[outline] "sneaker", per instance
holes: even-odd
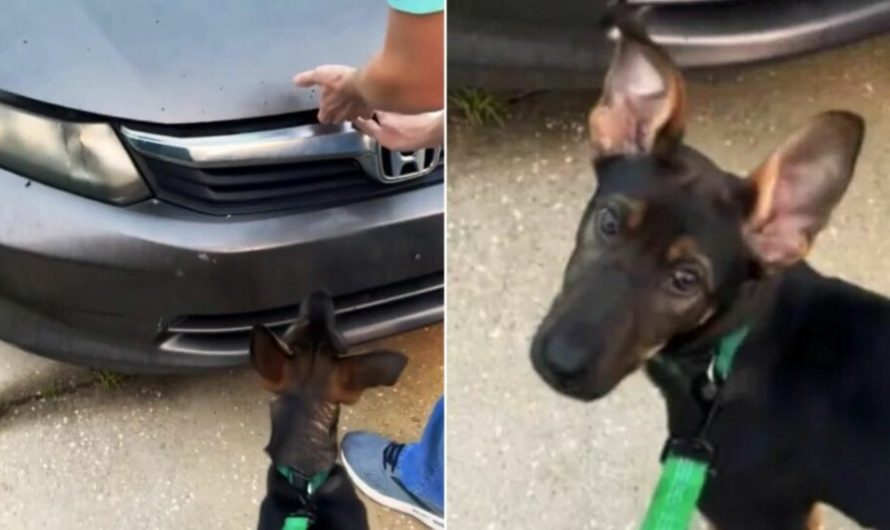
[[[355,432],[346,434],[341,444],[341,459],[346,470],[355,485],[366,495],[374,501],[389,508],[412,516],[430,528],[439,529],[445,528],[443,515],[419,499],[405,488],[394,474],[401,453],[404,448],[404,444],[397,444],[377,434],[365,432]]]

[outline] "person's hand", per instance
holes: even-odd
[[[444,112],[442,111],[409,115],[377,111],[375,115],[376,119],[356,118],[353,123],[357,129],[374,138],[383,146],[394,151],[413,151],[424,148],[435,147],[443,143],[444,131]]]
[[[360,117],[370,117],[372,112],[357,89],[358,70],[352,67],[340,65],[323,65],[296,75],[293,80],[297,86],[306,88],[314,86],[319,86],[321,90],[318,118],[319,122],[327,124],[352,121]]]

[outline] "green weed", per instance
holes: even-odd
[[[508,115],[508,105],[506,99],[497,94],[480,89],[472,88],[459,88],[450,91],[448,96],[449,108],[458,111],[471,125],[482,126],[494,124],[502,128]]]
[[[97,369],[92,372],[95,379],[101,386],[107,390],[115,390],[120,388],[126,376],[118,373],[106,370]]]

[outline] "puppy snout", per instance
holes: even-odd
[[[598,351],[597,336],[591,324],[582,322],[569,322],[559,326],[539,338],[537,352],[539,367],[558,382],[565,383],[584,378],[589,369],[591,361],[591,352]]]

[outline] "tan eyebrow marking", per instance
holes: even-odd
[[[627,226],[632,230],[638,229],[642,224],[644,220],[647,207],[647,203],[643,201],[633,200],[626,200],[625,202],[629,210],[627,218]]]

